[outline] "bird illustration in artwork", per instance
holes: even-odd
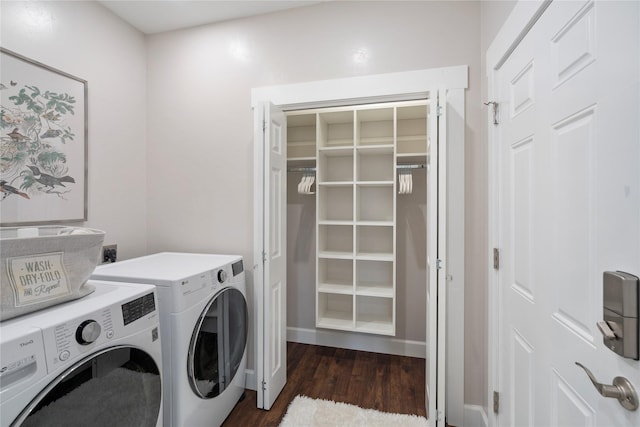
[[[0,180],[0,190],[3,194],[2,199],[3,200],[7,197],[12,194],[15,194],[20,196],[26,199],[30,199],[30,197],[25,193],[20,191],[14,187],[10,185],[4,180]]]
[[[62,131],[55,129],[49,129],[41,135],[39,136],[42,138],[54,138],[60,136],[62,133]]]
[[[68,176],[60,177],[55,177],[51,175],[47,174],[41,172],[38,167],[32,166],[26,166],[32,171],[35,181],[47,187],[53,188],[57,185],[64,187],[66,186],[62,182],[75,183],[75,181],[72,177]]]
[[[11,140],[15,142],[19,142],[24,141],[28,139],[25,135],[23,135],[19,132],[17,127],[7,134],[11,139]]]

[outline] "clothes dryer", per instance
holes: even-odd
[[[86,297],[12,319],[0,323],[0,426],[47,426],[84,427],[88,426],[151,427],[162,426],[161,347],[159,333],[159,320],[155,287],[150,285],[112,284],[91,280],[96,290]]]
[[[167,426],[220,426],[240,398],[244,396],[248,318],[245,277],[242,256],[183,253],[160,253],[144,257],[98,266],[91,277],[102,280],[151,283],[157,286],[160,309],[163,351],[164,421]]]

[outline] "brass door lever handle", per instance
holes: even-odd
[[[615,377],[612,385],[603,384],[598,382],[590,370],[580,363],[575,361],[575,364],[582,368],[586,373],[601,396],[609,398],[616,398],[624,408],[630,411],[634,411],[638,409],[639,404],[637,394],[632,384],[625,377]]]

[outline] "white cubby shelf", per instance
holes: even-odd
[[[289,165],[316,166],[316,327],[393,336],[396,330],[396,164],[417,162],[426,163],[429,148],[428,129],[430,105],[428,100],[316,109],[288,113],[287,144]]]

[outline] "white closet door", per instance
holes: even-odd
[[[259,255],[263,262],[262,277],[262,301],[256,301],[258,318],[256,334],[258,334],[256,367],[258,372],[257,407],[269,410],[286,383],[286,231],[286,116],[272,104],[262,104],[262,135],[258,135],[263,140],[264,160],[261,187],[263,191],[262,222],[262,254]]]
[[[427,264],[428,274],[427,301],[427,327],[426,388],[426,407],[429,426],[445,427],[446,369],[446,310],[445,265],[444,254],[446,254],[446,135],[446,91],[432,91],[433,100],[429,126],[430,130],[430,143],[428,147],[427,202],[429,210],[427,229]]]

